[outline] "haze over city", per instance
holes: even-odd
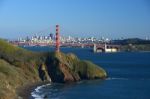
[[[59,24],[61,28],[61,35],[69,35],[79,37],[85,37],[89,36],[102,37],[102,36],[110,38],[118,38],[122,37],[129,38],[136,37],[141,38],[150,37],[150,4],[149,0],[42,0],[0,0],[0,38],[5,38],[12,39],[20,37],[30,36],[35,34],[41,30],[53,28],[57,24]],[[53,30],[46,30],[48,31],[43,31],[43,35],[49,34],[49,32],[56,32]]]

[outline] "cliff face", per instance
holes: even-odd
[[[98,66],[97,66],[89,61],[82,61],[77,58],[74,54],[68,54],[66,55],[60,52],[58,53],[53,53],[49,54],[49,55],[46,60],[47,68],[48,68],[48,72],[53,82],[73,82],[85,79],[97,79],[97,78],[101,79],[106,78],[107,74],[106,73],[103,69]]]
[[[54,52],[48,53],[39,53],[28,51],[18,47],[16,47],[2,40],[0,40],[0,99],[8,99],[9,97],[13,98],[17,97],[16,92],[16,88],[17,88],[26,84],[29,83],[37,82],[42,81],[49,81],[61,83],[74,82],[85,79],[98,79],[96,78],[102,79],[106,77],[107,76],[105,71],[101,68],[88,61],[82,61],[78,59],[75,55],[71,54],[67,54],[67,55],[60,52],[58,53]]]

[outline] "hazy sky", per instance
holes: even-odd
[[[0,0],[0,38],[16,38],[25,36],[29,35],[33,35],[43,30],[43,35],[47,35],[50,31],[54,33],[54,26],[58,23],[61,27],[61,35],[82,36],[91,36],[102,37],[102,36],[111,38],[128,37],[136,37],[145,38],[146,36],[150,36],[150,0]]]

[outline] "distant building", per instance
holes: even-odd
[[[93,47],[93,52],[99,53],[100,52],[107,52],[105,53],[109,52],[107,53],[118,52],[119,50],[119,48],[111,46],[107,46],[107,44],[104,45],[104,47],[97,47],[95,43]]]
[[[51,35],[49,35],[52,40],[54,39],[54,37],[52,33],[49,34]]]
[[[108,47],[106,43],[105,46],[105,50],[104,48],[105,52],[118,52],[118,48],[112,47]]]

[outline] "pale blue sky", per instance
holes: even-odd
[[[146,36],[150,36],[150,1],[148,0],[0,0],[0,38],[16,38],[34,34],[39,31],[43,30],[43,35],[45,35],[49,33],[50,32],[54,32],[54,30],[46,30],[44,29],[50,28],[54,28],[55,24],[59,24],[61,27],[61,34],[63,35],[80,36],[93,36],[100,37],[102,36],[111,38],[128,37],[136,37],[145,38]]]

